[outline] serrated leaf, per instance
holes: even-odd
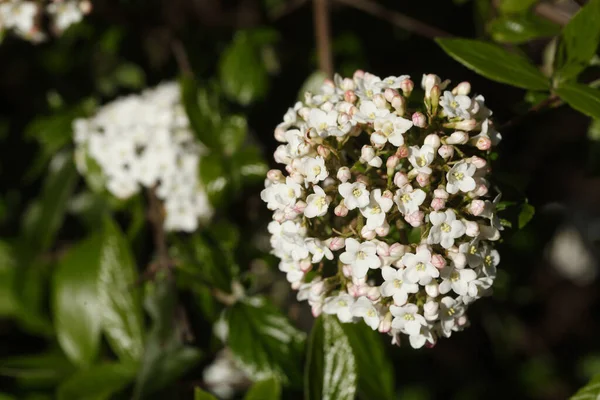
[[[255,301],[238,302],[229,309],[226,316],[229,328],[228,343],[237,362],[242,370],[253,380],[260,380],[275,377],[285,384],[299,385],[302,380],[300,366],[305,335],[294,327],[290,323],[280,312],[264,300],[253,299]]]
[[[100,305],[98,298],[97,282],[99,277],[100,257],[102,245],[102,239],[100,235],[95,235],[76,245],[61,261],[53,276],[52,287],[52,307],[54,324],[58,342],[65,353],[73,363],[83,367],[91,365],[97,357],[99,350],[102,321]]]
[[[87,369],[82,369],[74,374],[61,384],[57,389],[56,396],[57,400],[108,400],[116,393],[124,389],[134,378],[136,371],[136,366],[128,364],[106,363],[105,364],[95,365]]]
[[[584,114],[594,118],[600,118],[600,90],[592,88],[591,87],[576,83],[567,83],[562,84],[559,88],[555,89],[555,93],[563,100],[576,110]]]
[[[586,5],[581,8],[563,29],[561,46],[559,55],[562,57],[562,66],[560,63],[556,73],[562,80],[567,80],[575,77],[589,65],[597,50],[600,42],[600,0],[590,0]]]
[[[141,359],[143,348],[143,322],[139,289],[136,285],[138,274],[128,242],[119,228],[108,216],[104,221],[102,247],[100,258],[100,268],[98,284],[98,294],[102,309],[101,313],[103,330],[113,350],[122,362],[135,362]]]
[[[520,44],[538,38],[554,36],[560,33],[560,26],[549,21],[532,14],[526,14],[522,15],[518,15],[502,16],[497,18],[490,22],[488,29],[495,42],[506,43]]]
[[[307,360],[305,367],[305,400],[354,400],[357,387],[357,363],[350,342],[336,316],[321,315],[315,322],[309,339]]]
[[[535,207],[534,207],[528,203],[524,203],[521,209],[518,216],[518,225],[519,229],[523,228],[530,222],[533,217],[535,213]]]
[[[253,385],[245,395],[244,400],[279,400],[281,397],[281,386],[279,381],[274,378],[269,379],[257,382]]]
[[[468,68],[489,79],[521,88],[535,90],[546,90],[549,86],[549,81],[525,58],[519,55],[511,53],[496,45],[476,40],[466,39],[459,39],[437,38],[436,41],[447,54]]]
[[[194,400],[217,400],[217,398],[211,394],[201,389],[196,387],[194,390]]]

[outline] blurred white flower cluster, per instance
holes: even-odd
[[[34,42],[40,42],[46,39],[46,34],[41,26],[45,15],[49,18],[52,30],[55,35],[59,35],[70,26],[81,21],[84,15],[88,14],[91,10],[92,6],[90,0],[58,0],[44,1],[22,0],[0,0],[0,35],[5,31],[9,30],[24,39]]]
[[[236,393],[249,387],[251,382],[241,369],[236,366],[233,355],[229,349],[225,348],[218,353],[214,361],[203,370],[203,379],[207,389],[216,395],[221,399],[230,399],[234,397]]]
[[[195,231],[198,226],[198,219],[205,220],[211,217],[213,211],[198,177],[199,162],[203,149],[190,129],[188,119],[180,99],[180,88],[176,82],[162,84],[141,94],[123,97],[103,106],[92,118],[75,120],[74,125],[74,138],[76,145],[76,161],[78,169],[82,174],[92,173],[99,168],[104,184],[110,193],[121,199],[129,198],[143,187],[156,190],[156,195],[165,203],[165,230]]]
[[[494,208],[500,196],[490,202],[487,153],[502,137],[494,129],[482,96],[470,96],[471,85],[464,81],[452,89],[436,75],[424,75],[419,94],[408,76],[381,78],[358,70],[352,79],[336,76],[334,81],[326,81],[318,94],[306,93],[304,101],[296,103],[284,116],[284,121],[275,129],[275,138],[282,143],[275,152],[275,160],[285,165],[285,175],[279,170],[269,171],[261,197],[274,212],[269,228],[273,253],[281,259],[279,267],[298,294],[298,300],[308,300],[314,314],[334,314],[343,322],[363,321],[373,329],[391,335],[393,343],[399,343],[401,334],[407,335],[413,348],[434,345],[439,337],[447,337],[467,326],[466,307],[491,290],[500,256],[491,243],[500,238],[501,227]]]

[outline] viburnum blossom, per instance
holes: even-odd
[[[424,98],[413,92],[414,82],[407,76],[381,78],[358,70],[352,78],[337,77],[324,83],[319,94],[306,93],[304,102],[298,102],[286,112],[283,123],[277,126],[274,137],[282,143],[275,153],[275,160],[284,164],[287,175],[277,170],[269,171],[261,197],[273,213],[273,221],[269,226],[274,254],[281,259],[279,270],[286,272],[293,289],[299,289],[298,300],[308,300],[314,316],[324,313],[334,315],[342,322],[360,322],[391,336],[393,343],[399,343],[402,335],[406,335],[412,347],[433,346],[440,337],[447,337],[469,325],[465,314],[470,303],[490,293],[500,258],[492,243],[500,238],[501,227],[495,209],[499,197],[494,198],[490,187],[488,154],[501,138],[489,118],[492,114],[481,95],[470,97],[471,84],[464,81],[454,88],[434,74],[423,75]]]
[[[118,99],[101,107],[93,118],[76,120],[73,125],[76,148],[75,154],[77,167],[81,174],[90,176],[99,170],[101,182],[111,194],[120,199],[126,199],[137,193],[143,188],[153,189],[159,199],[164,202],[165,219],[164,226],[166,230],[195,231],[198,226],[198,220],[208,220],[213,211],[205,191],[198,178],[198,166],[203,149],[192,132],[180,98],[180,89],[176,82],[162,84],[139,95],[132,95]],[[293,191],[291,198],[287,192],[276,198],[275,204],[293,204],[303,190],[292,183],[288,191]],[[299,233],[282,230],[284,234],[294,237]]]

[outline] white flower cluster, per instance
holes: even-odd
[[[230,399],[234,397],[236,393],[249,387],[251,382],[241,369],[236,366],[233,355],[229,349],[225,348],[218,353],[214,361],[203,370],[203,380],[208,390],[216,395],[221,399]]]
[[[169,82],[148,90],[139,95],[132,95],[118,99],[104,106],[91,119],[79,119],[74,122],[74,138],[76,145],[76,162],[80,173],[85,174],[95,168],[99,168],[104,179],[104,183],[109,192],[120,199],[129,198],[143,187],[156,189],[157,196],[165,203],[165,230],[195,231],[198,226],[198,219],[207,220],[212,214],[212,209],[198,177],[199,160],[203,150],[190,128],[188,119],[180,99],[180,90],[177,83]]]
[[[372,328],[391,335],[393,343],[399,343],[400,334],[405,334],[414,348],[434,345],[439,337],[447,337],[467,325],[466,308],[471,302],[490,292],[500,256],[491,243],[499,239],[501,227],[495,213],[495,201],[487,200],[490,184],[487,178],[490,169],[485,157],[502,136],[494,129],[482,95],[470,97],[471,85],[466,81],[449,90],[445,90],[449,83],[434,75],[424,75],[422,81],[423,94],[413,93],[414,83],[406,76],[381,78],[358,70],[352,79],[336,76],[334,81],[326,81],[318,94],[306,93],[304,102],[299,102],[285,114],[284,121],[275,129],[275,137],[281,144],[275,152],[275,161],[285,164],[286,176],[279,170],[270,170],[261,197],[274,212],[269,228],[273,253],[281,259],[279,267],[298,294],[298,300],[308,300],[314,314],[334,314],[343,322],[362,320]]]
[[[91,2],[88,0],[59,0],[43,1],[21,0],[0,0],[0,35],[6,30],[10,30],[15,34],[27,40],[34,42],[40,42],[46,39],[46,35],[41,27],[41,23],[44,13],[49,17],[52,29],[55,34],[60,34],[70,26],[79,22],[83,19],[83,16],[91,11]]]

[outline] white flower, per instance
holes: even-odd
[[[446,249],[450,248],[454,243],[455,239],[459,238],[464,234],[466,229],[463,223],[456,219],[456,213],[450,209],[443,212],[433,212],[429,214],[429,219],[433,226],[432,226],[427,240],[429,244],[439,244]]]
[[[439,277],[439,270],[431,264],[431,253],[426,246],[420,246],[417,250],[416,254],[407,253],[403,256],[402,261],[406,268],[405,274],[404,274],[407,280],[412,283],[418,283],[423,286],[429,284],[433,278]]]
[[[425,201],[426,195],[424,191],[420,189],[413,190],[413,188],[408,185],[405,185],[404,188],[399,189],[396,193],[394,199],[399,211],[405,216],[413,213],[419,210],[419,206]]]
[[[370,202],[368,206],[360,209],[363,216],[367,218],[366,225],[369,230],[374,230],[384,224],[386,214],[391,208],[393,204],[393,200],[387,197],[383,197],[380,188],[373,190],[370,194]]]
[[[439,286],[440,293],[444,294],[452,290],[459,295],[467,295],[470,282],[476,279],[477,274],[474,270],[466,268],[464,269],[459,269],[449,266],[442,270],[441,275],[443,279]]]
[[[330,297],[325,300],[323,307],[323,312],[330,315],[336,314],[339,320],[344,323],[351,322],[353,318],[353,313],[352,315],[351,309],[355,303],[355,298],[348,294],[341,294],[334,297]]]
[[[344,199],[345,205],[349,210],[365,207],[369,204],[369,192],[366,188],[365,184],[361,182],[357,182],[353,183],[346,182],[339,185],[338,189],[340,193]]]
[[[328,176],[328,172],[325,166],[325,162],[322,156],[318,156],[315,158],[309,158],[305,161],[304,168],[306,179],[306,181],[315,184],[324,180]]]
[[[378,82],[374,85],[376,85],[383,88],[388,88],[397,89],[401,87],[402,82],[410,78],[410,76],[408,75],[402,75],[397,77],[395,76],[389,76],[383,79],[381,82]]]
[[[293,261],[281,261],[279,264],[279,268],[281,272],[286,272],[286,278],[289,283],[293,283],[301,281],[304,276],[304,272],[301,270],[299,262]]]
[[[381,78],[369,73],[365,73],[364,77],[357,82],[357,86],[356,93],[358,96],[370,99],[376,94],[381,93],[382,89],[381,84]]]
[[[308,122],[310,127],[315,129],[318,134],[322,136],[325,134],[328,129],[333,128],[337,126],[337,121],[338,113],[334,110],[327,112],[317,108],[313,108],[310,112]]]
[[[376,254],[376,246],[374,243],[367,241],[360,243],[356,240],[352,238],[347,238],[345,242],[345,252],[341,254],[339,258],[342,263],[352,266],[352,272],[354,277],[359,278],[365,277],[369,269],[376,269],[381,266],[381,262],[379,258]]]
[[[475,165],[464,161],[460,161],[451,168],[447,174],[447,180],[446,191],[451,194],[456,194],[459,190],[466,193],[475,189],[476,183],[473,176],[476,171]]]
[[[372,122],[379,118],[382,118],[386,116],[390,113],[388,109],[381,109],[376,106],[372,101],[365,101],[361,103],[359,110],[353,117],[354,120],[361,123]]]
[[[427,326],[427,323],[424,317],[418,313],[418,306],[410,303],[400,306],[390,305],[390,311],[394,317],[392,324],[392,328],[397,329],[406,334],[411,335],[419,335],[422,326]]]
[[[458,301],[447,296],[442,298],[440,302],[440,309],[439,313],[440,317],[440,324],[445,337],[449,337],[451,333],[455,329],[457,325],[456,323],[457,319],[463,316],[465,311],[464,305],[463,305]]]
[[[308,218],[320,217],[326,214],[328,210],[329,203],[327,199],[326,195],[323,189],[319,186],[315,185],[313,188],[314,193],[308,196],[306,200],[307,204],[306,208],[304,210],[304,215]]]
[[[458,117],[464,119],[469,119],[471,116],[469,112],[471,105],[471,99],[467,96],[463,95],[459,95],[455,96],[449,91],[444,91],[443,95],[438,103],[443,107],[444,112],[448,117],[453,118]]]
[[[333,254],[327,245],[321,241],[313,238],[308,238],[310,239],[306,239],[306,245],[308,250],[313,256],[311,262],[314,263],[319,263],[324,257],[329,260],[333,260]]]
[[[32,1],[12,1],[0,5],[0,17],[5,27],[15,29],[19,34],[26,35],[34,28],[35,22],[35,17],[38,12],[38,5]]]
[[[278,204],[278,208],[280,209],[286,206],[291,206],[295,204],[297,200],[302,194],[302,187],[290,177],[286,177],[286,184],[279,184],[275,186],[276,190],[275,198]]]
[[[383,145],[388,141],[395,146],[399,147],[404,144],[404,138],[403,134],[407,132],[413,125],[412,121],[392,114],[389,114],[383,117],[375,118],[374,125],[375,132],[371,136],[371,140],[374,144]]]
[[[409,293],[417,293],[419,289],[417,284],[408,282],[405,277],[405,269],[396,269],[389,266],[382,267],[382,275],[385,281],[380,288],[381,295],[385,297],[393,297],[394,303],[397,305],[404,305],[407,301]]]
[[[380,321],[380,317],[378,311],[371,300],[364,296],[360,296],[356,301],[351,308],[352,315],[355,317],[362,317],[365,323],[374,330],[378,328]]]
[[[418,146],[411,146],[409,150],[409,160],[415,170],[419,172],[427,174],[431,174],[433,172],[429,166],[435,157],[435,152],[432,146],[424,144],[420,149]]]
[[[53,18],[54,25],[59,31],[63,31],[73,24],[80,22],[83,18],[83,14],[78,1],[68,0],[64,0],[61,2],[55,2],[47,5],[46,10]]]

